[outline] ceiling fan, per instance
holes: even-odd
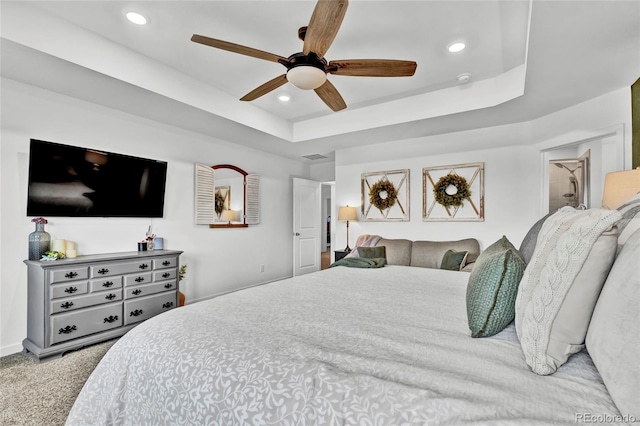
[[[374,59],[363,59],[327,61],[324,56],[336,36],[345,15],[349,0],[318,0],[308,25],[298,30],[298,36],[303,42],[303,51],[286,57],[229,42],[195,34],[191,37],[191,41],[216,48],[282,64],[287,68],[287,72],[263,84],[242,97],[241,101],[252,101],[274,90],[288,82],[301,89],[314,90],[325,104],[335,112],[346,108],[346,104],[334,85],[327,78],[327,74],[350,76],[383,77],[413,76],[417,65],[414,61]]]

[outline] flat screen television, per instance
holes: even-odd
[[[155,218],[163,216],[167,163],[162,161],[153,160],[96,150],[31,139],[28,184],[27,216],[113,217],[136,217]]]

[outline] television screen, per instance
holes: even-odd
[[[163,212],[167,163],[159,161],[31,139],[28,188],[27,216],[119,217],[163,217]]]

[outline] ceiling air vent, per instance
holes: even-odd
[[[328,158],[328,157],[318,154],[312,154],[308,155],[305,155],[302,157],[311,160],[317,160],[324,159]]]

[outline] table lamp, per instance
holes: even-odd
[[[347,245],[344,251],[349,252],[352,250],[349,246],[349,221],[357,221],[357,212],[356,207],[349,207],[348,205],[343,207],[339,207],[338,216],[338,221],[346,221],[347,233]]]
[[[602,203],[603,207],[612,210],[616,209],[622,205],[640,191],[640,167],[632,170],[614,172],[606,174]]]
[[[229,226],[230,225],[232,221],[236,221],[237,215],[236,211],[232,210],[223,210],[221,217],[222,222],[228,222]]]

